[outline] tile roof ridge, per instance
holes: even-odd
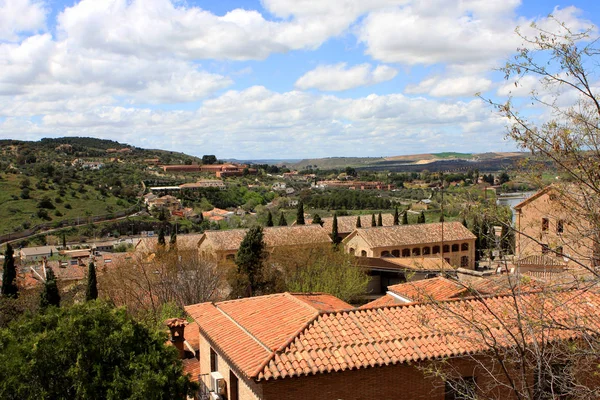
[[[293,299],[296,303],[300,304],[306,308],[315,312],[317,315],[320,314],[320,310],[313,306],[299,299],[293,294],[289,292],[284,292],[283,295]]]
[[[215,308],[219,311],[227,318],[245,333],[260,345],[268,352],[271,353],[272,351],[270,348],[263,343],[251,333],[228,314],[217,305],[219,304],[214,304]]]

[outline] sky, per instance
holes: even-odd
[[[184,152],[192,155],[215,154],[219,158],[256,159],[281,159],[347,156],[375,157],[447,151],[467,152],[512,151],[517,145],[505,139],[507,121],[479,97],[501,101],[509,93],[522,98],[535,83],[524,79],[516,89],[498,70],[522,43],[514,28],[526,29],[533,23],[551,27],[550,13],[577,31],[600,23],[600,1],[495,0],[121,0],[0,0],[0,139],[37,140],[44,137],[85,136],[116,140],[136,146]]]

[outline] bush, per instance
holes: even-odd
[[[66,209],[72,209],[72,205],[71,207],[70,203],[66,203],[65,206]]]
[[[20,197],[23,199],[29,199],[30,197],[30,190],[27,188],[23,188],[21,192]]]
[[[37,216],[42,219],[47,220],[51,220],[51,219],[48,214],[47,210],[42,208],[37,211]]]
[[[37,207],[40,208],[51,209],[55,209],[55,207],[51,200],[48,196],[44,196],[38,203]]]

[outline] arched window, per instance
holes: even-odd
[[[448,245],[444,245],[443,247],[443,251],[444,253],[448,253],[450,250],[450,246]]]
[[[402,257],[410,257],[410,249],[403,249],[402,252]]]
[[[381,257],[391,257],[391,253],[388,251],[384,251],[381,253]]]
[[[439,254],[440,252],[440,246],[433,246],[433,250],[432,254]]]
[[[457,244],[453,244],[452,247],[452,252],[458,252],[459,250],[459,245]]]
[[[392,253],[393,256],[396,257],[400,257],[400,250],[393,250]]]
[[[424,255],[428,255],[432,252],[431,251],[430,247],[424,247],[423,250],[422,254]]]
[[[355,255],[353,254],[355,254],[355,250],[354,248],[350,248],[349,250],[349,254]]]
[[[367,252],[364,250],[361,251],[361,256],[364,257],[366,257],[367,256]]]
[[[421,249],[419,248],[413,248],[412,251],[412,255],[415,256],[419,256],[421,253]]]
[[[462,243],[461,246],[461,251],[468,251],[469,249],[469,244],[467,243]]]

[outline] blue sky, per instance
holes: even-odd
[[[475,95],[502,100],[514,84],[495,71],[521,43],[513,31],[518,25],[526,29],[532,21],[550,28],[549,13],[578,30],[598,23],[600,5],[594,1],[462,0],[267,0],[258,1],[92,0],[73,1],[0,0],[0,138],[35,140],[44,137],[89,136],[119,140],[136,146],[162,148],[196,155],[214,154],[222,158],[294,158],[340,156],[389,156],[414,153],[449,151],[475,152],[515,150],[515,144],[505,141],[506,121]],[[536,82],[529,80],[514,94],[519,105]],[[535,115],[541,111],[530,109],[525,112]]]

